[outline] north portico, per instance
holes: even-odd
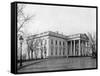
[[[77,34],[73,35],[67,36],[68,40],[67,39],[68,45],[68,55],[71,56],[86,56],[90,54],[89,52],[92,51],[89,46],[89,40],[86,34]]]

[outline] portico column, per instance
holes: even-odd
[[[85,44],[85,40],[84,42],[84,54],[86,54],[86,50],[85,47],[86,49]]]
[[[66,42],[66,49],[65,47],[66,53],[67,58],[68,56],[68,42]]]
[[[81,52],[82,50],[81,54],[83,57],[84,53],[84,49],[83,51],[84,47],[84,44],[82,40],[82,48]]]
[[[71,48],[70,46],[71,49],[70,54],[72,57],[72,40],[71,43]]]
[[[80,39],[79,42],[79,47],[78,56],[80,56]]]
[[[85,48],[86,52],[88,51],[87,48],[87,41],[85,41],[85,45],[86,49]]]
[[[83,54],[84,56],[86,51],[85,48],[85,42],[83,40]]]
[[[74,41],[74,57],[75,55],[75,39]]]

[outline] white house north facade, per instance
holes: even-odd
[[[92,52],[91,48],[89,46],[89,40],[86,34],[78,34],[67,36],[54,32],[50,31],[46,32],[30,36],[27,38],[27,42],[28,41],[30,40],[34,42],[31,43],[34,44],[34,45],[32,45],[33,47],[36,46],[37,47],[36,48],[31,49],[33,50],[32,52],[30,48],[29,50],[28,48],[28,54],[29,58],[42,58],[57,57],[61,57],[76,56],[91,56]],[[37,46],[36,45],[36,44],[33,43],[36,42],[36,40],[38,44],[37,45]]]

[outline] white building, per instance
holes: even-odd
[[[32,44],[31,47],[33,47],[33,48],[27,47],[29,48],[28,51],[28,56],[31,58],[43,58],[56,57],[60,57],[75,56],[86,56],[91,54],[91,50],[89,46],[88,48],[88,44],[89,40],[86,34],[78,34],[67,36],[54,32],[51,31],[45,32],[39,34],[33,35],[29,37],[28,37],[27,41],[31,40],[29,41],[33,43]]]

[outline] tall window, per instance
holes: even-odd
[[[61,45],[61,41],[60,40],[59,45]]]
[[[51,40],[51,44],[53,44],[53,40]]]
[[[65,46],[65,43],[63,41],[63,46]]]
[[[53,55],[53,51],[54,47],[52,45],[51,47],[51,55]]]
[[[63,55],[65,55],[65,48],[63,48]]]
[[[59,47],[59,55],[61,55],[61,47]]]
[[[57,44],[57,39],[56,41],[56,46]]]
[[[57,56],[57,47],[55,47],[56,53],[55,53]]]

